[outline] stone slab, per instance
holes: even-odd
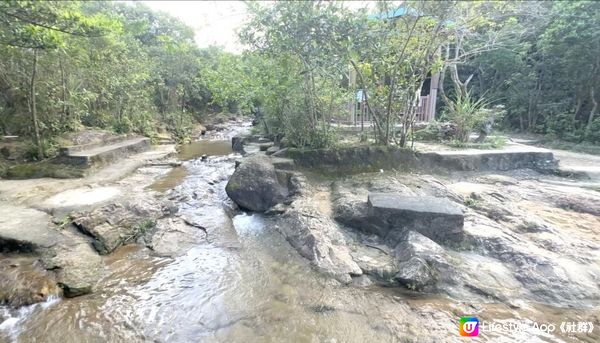
[[[393,247],[406,236],[407,231],[412,230],[416,231],[438,243],[448,241],[458,241],[462,240],[464,217],[461,207],[447,199],[428,196],[409,196],[393,193],[369,193],[368,200],[367,223],[366,230],[385,238]]]

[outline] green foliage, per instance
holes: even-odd
[[[484,98],[476,99],[478,100],[473,99],[469,93],[462,95],[458,93],[455,99],[448,102],[447,107],[447,118],[456,125],[456,139],[460,142],[467,142],[470,135],[477,126],[481,125],[489,113],[484,108],[489,104]]]
[[[474,75],[471,90],[477,95],[484,93],[504,104],[507,111],[503,124],[507,127],[532,132],[549,134],[553,137],[576,142],[589,139],[590,129],[600,109],[596,104],[600,101],[600,36],[597,29],[600,25],[600,3],[596,1],[560,1],[556,2],[516,2],[506,6],[509,10],[502,20],[494,19],[497,25],[503,25],[506,34],[495,46],[464,62],[459,71],[462,78]]]
[[[30,90],[33,66],[32,49],[37,51],[37,71],[34,82],[38,124],[45,157],[53,156],[52,147],[47,145],[56,135],[85,126],[102,128],[121,133],[135,133],[153,137],[159,123],[163,123],[179,137],[189,137],[189,129],[213,100],[202,79],[201,68],[206,56],[195,46],[193,30],[174,18],[155,12],[140,4],[96,2],[67,2],[1,1],[0,9],[0,92],[0,133],[32,136],[31,99]],[[31,148],[31,155],[37,157],[37,144]],[[214,94],[223,98],[218,89]]]
[[[597,118],[593,121],[585,135],[584,139],[589,142],[600,144],[600,117],[598,118]]]
[[[454,148],[467,149],[500,149],[505,146],[507,141],[505,137],[495,136],[489,136],[482,142],[466,142],[458,140],[453,140],[448,143],[448,145]]]
[[[41,144],[44,158],[48,158],[56,156],[58,153],[58,147],[56,143],[52,140],[46,139],[42,139]],[[31,161],[38,161],[38,147],[33,143],[28,143],[23,154],[26,160]]]

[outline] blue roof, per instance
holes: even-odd
[[[395,9],[394,9],[387,12],[375,14],[373,15],[369,15],[369,18],[374,19],[387,19],[396,18],[404,15],[408,13],[409,11],[413,13],[410,14],[417,14],[417,13],[414,9],[410,9],[410,10],[405,7],[400,7]]]

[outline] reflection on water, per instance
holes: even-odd
[[[203,155],[212,156],[216,156],[227,155],[233,152],[230,140],[199,140],[201,141],[196,141],[189,144],[181,145],[179,148],[179,153],[178,155],[181,160],[189,160],[197,158]]]
[[[159,192],[164,192],[171,189],[180,184],[183,180],[188,174],[187,169],[183,166],[178,166],[169,171],[168,173],[161,177],[155,182],[148,187],[150,189]]]
[[[202,140],[179,146],[178,156],[181,160],[186,161],[195,159],[201,157],[202,155],[211,156],[221,156],[233,153],[230,140]],[[164,192],[173,188],[182,183],[183,179],[188,175],[188,169],[184,166],[181,166],[174,168],[147,188],[159,192]]]

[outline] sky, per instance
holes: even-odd
[[[212,45],[218,45],[224,47],[226,51],[238,52],[242,49],[241,45],[237,42],[236,30],[241,27],[247,17],[246,5],[240,1],[138,1],[155,10],[163,11],[181,20],[194,29],[196,34],[195,39],[199,47],[206,47]]]
[[[194,29],[196,34],[195,39],[199,47],[206,47],[212,45],[222,46],[226,50],[232,52],[240,52],[242,47],[237,40],[237,31],[242,25],[248,17],[248,13],[246,9],[246,5],[240,1],[138,1],[155,10],[162,11],[181,20]],[[362,8],[369,5],[369,1],[349,1],[344,4],[351,8]]]

